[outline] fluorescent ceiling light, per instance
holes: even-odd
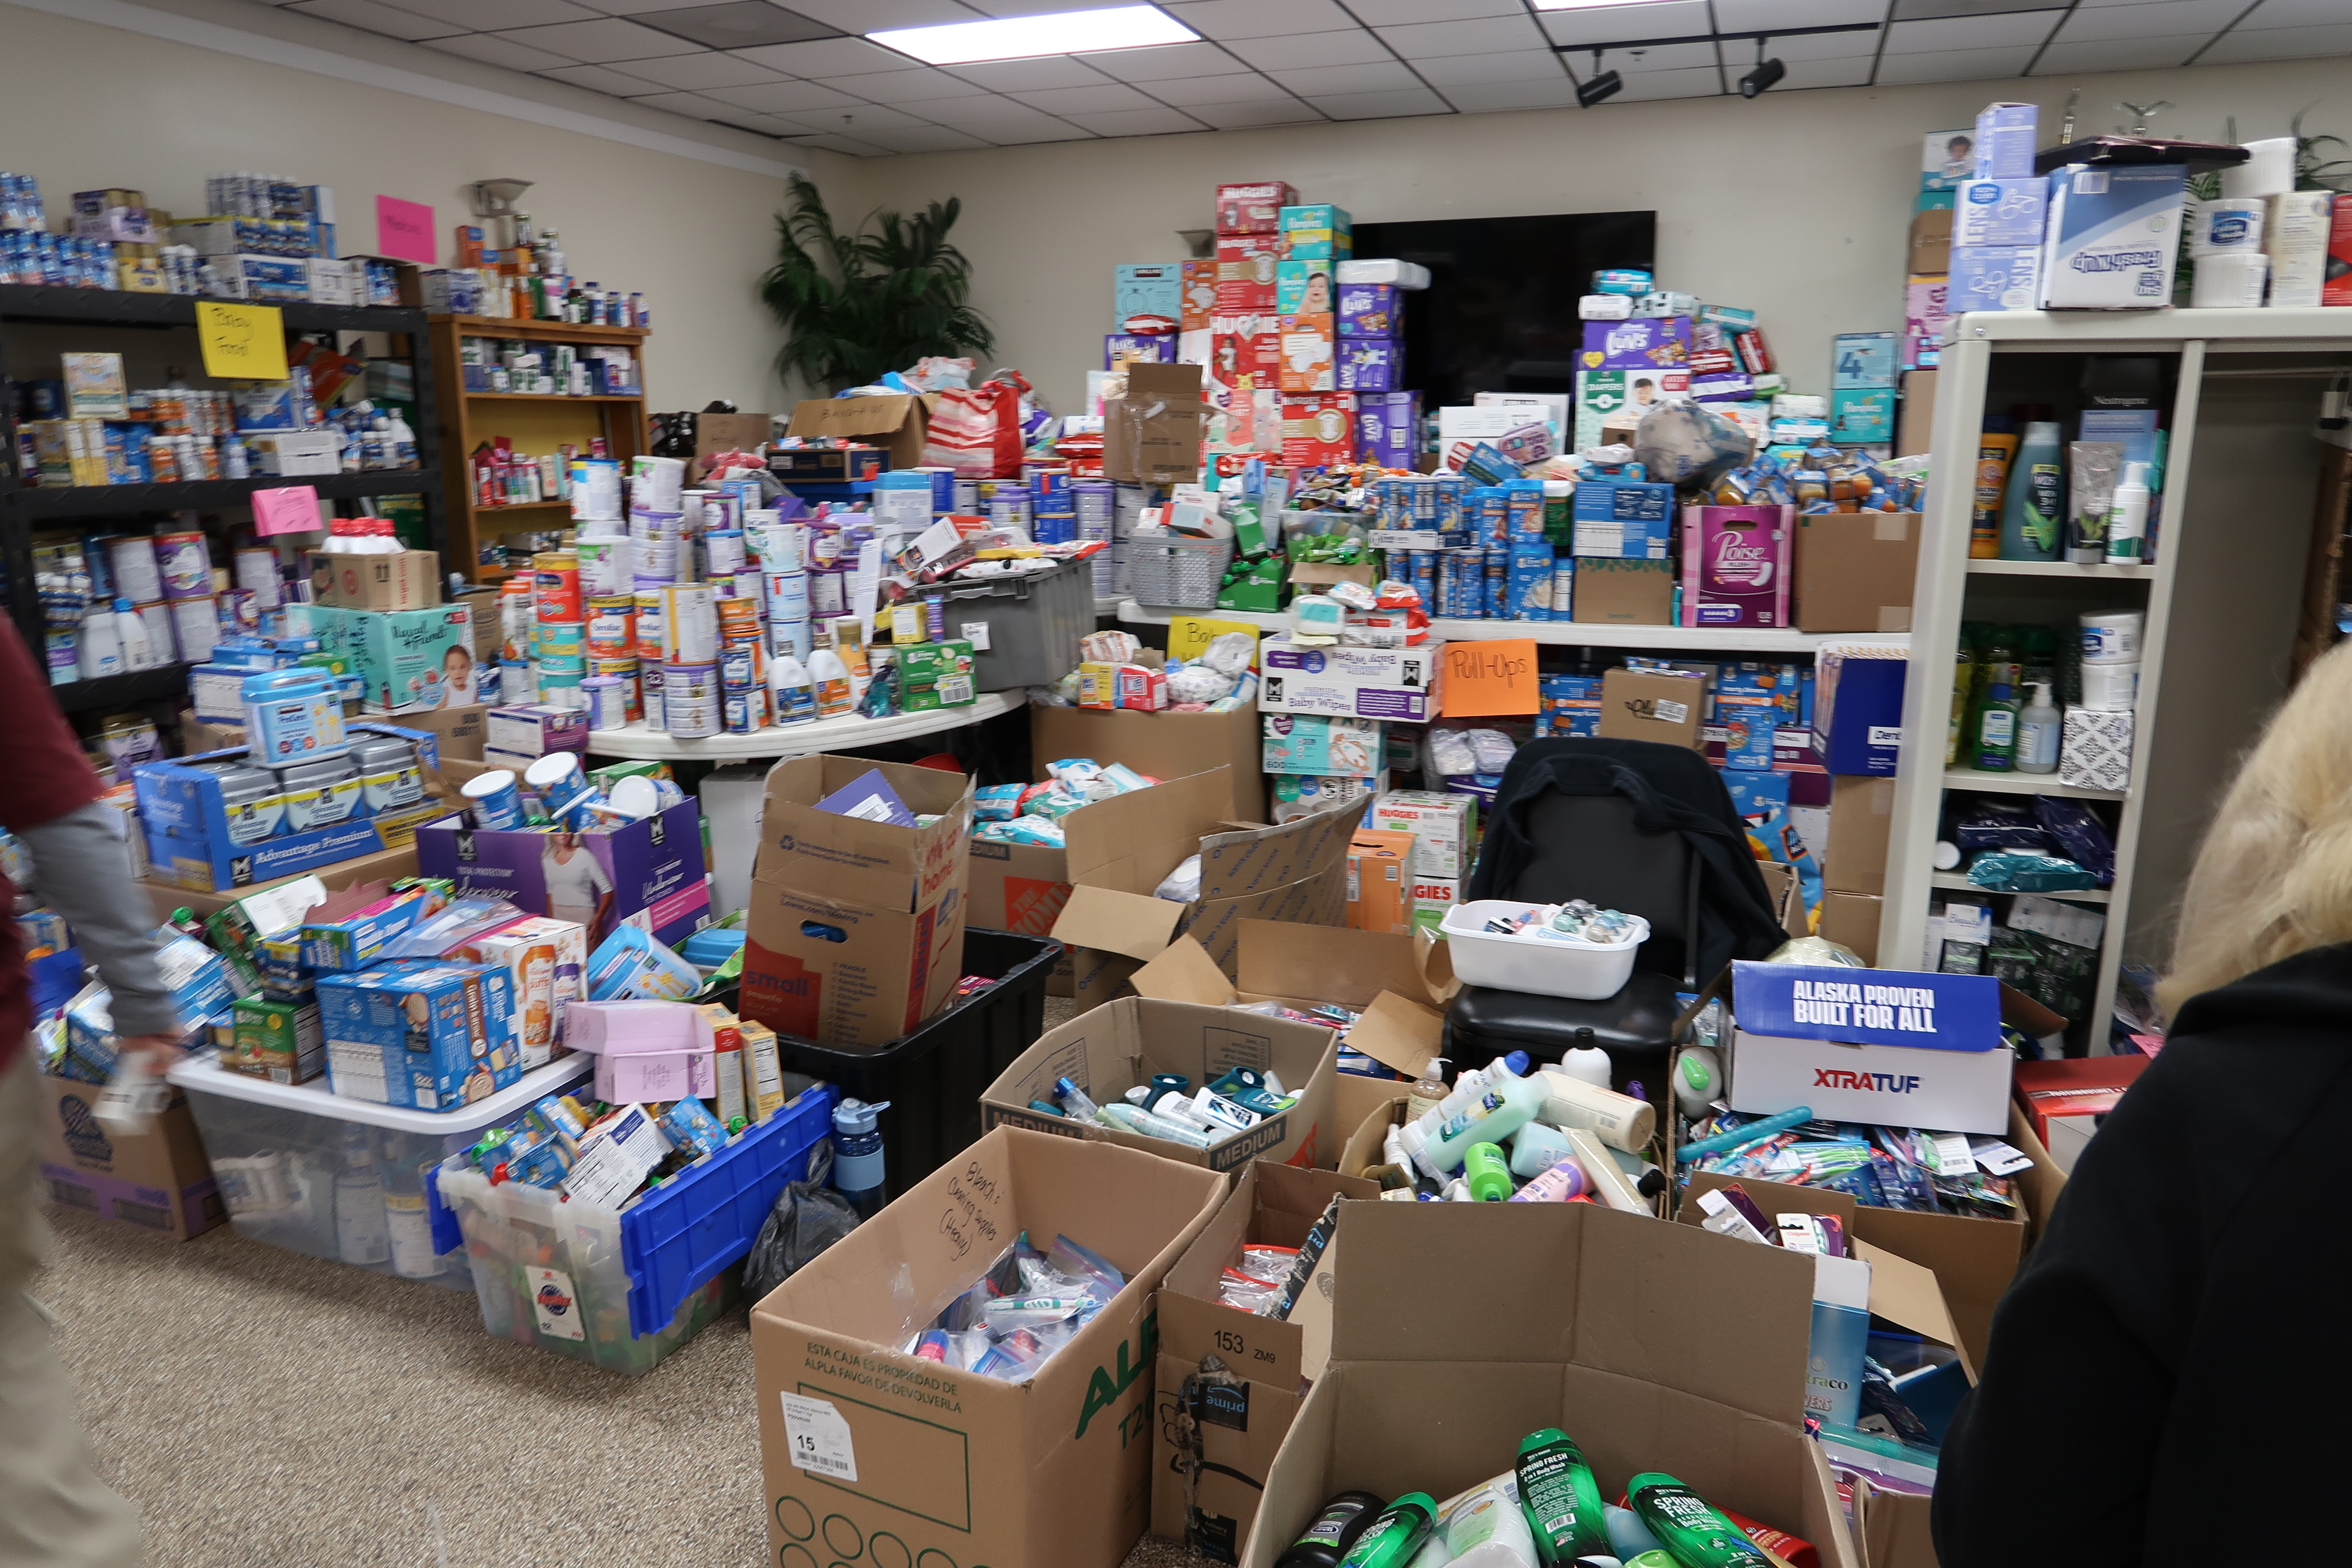
[[[934,65],[944,66],[1195,42],[1199,36],[1152,5],[1132,5],[1050,15],[879,31],[867,34],[868,39]]]

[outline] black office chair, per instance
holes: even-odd
[[[1557,1062],[1571,1047],[1595,1045],[1610,1052],[1617,1089],[1638,1079],[1652,1097],[1662,1091],[1679,1006],[1675,993],[1696,991],[1700,978],[1692,973],[1700,891],[1700,866],[1679,831],[1643,834],[1634,824],[1634,803],[1621,795],[1573,795],[1553,792],[1532,803],[1529,825],[1537,852],[1499,896],[1540,904],[1582,899],[1643,918],[1651,929],[1626,984],[1612,998],[1584,1001],[1465,984],[1448,1008],[1446,1026],[1448,1058],[1455,1068],[1482,1065],[1514,1049],[1526,1051],[1535,1062]]]

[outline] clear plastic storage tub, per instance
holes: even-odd
[[[1604,946],[1572,938],[1541,936],[1532,931],[1512,935],[1484,931],[1486,921],[1499,916],[1518,917],[1536,907],[1524,900],[1486,900],[1456,905],[1446,912],[1439,930],[1448,941],[1453,973],[1465,984],[1572,999],[1599,1000],[1615,995],[1631,975],[1637,952],[1651,932],[1646,921],[1635,915],[1631,941]]]
[[[586,1079],[594,1058],[573,1054],[534,1070],[506,1089],[446,1113],[417,1111],[334,1095],[323,1077],[303,1085],[284,1085],[221,1068],[215,1052],[205,1051],[173,1065],[168,1081],[184,1091],[231,1220],[240,1236],[310,1256],[462,1289],[470,1284],[462,1258],[438,1256],[431,1232],[425,1175],[443,1160],[479,1141],[488,1129],[513,1124],[534,1100]]]

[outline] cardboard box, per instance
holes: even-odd
[[[1062,1137],[1109,1142],[1214,1171],[1234,1173],[1257,1158],[1313,1168],[1334,1160],[1343,1134],[1333,1117],[1334,1034],[1325,1027],[1215,1006],[1129,995],[1094,1008],[1041,1037],[981,1094],[983,1128],[1022,1128]],[[1235,1066],[1275,1072],[1297,1100],[1290,1108],[1205,1148],[1137,1134],[1101,1122],[1082,1122],[1029,1109],[1033,1100],[1053,1103],[1056,1079],[1066,1076],[1101,1105],[1157,1073],[1182,1073],[1197,1089]]]
[[[1320,1375],[1328,1354],[1328,1318],[1298,1313],[1280,1321],[1223,1305],[1217,1300],[1222,1271],[1251,1243],[1298,1247],[1332,1197],[1376,1200],[1381,1188],[1370,1181],[1258,1161],[1249,1166],[1222,1207],[1168,1272],[1157,1300],[1160,1341],[1155,1403],[1151,1531],[1232,1561],[1248,1532],[1266,1473],[1304,1396],[1303,1386]],[[1188,1423],[1195,1436],[1181,1447],[1171,1440]]]
[[[364,707],[372,712],[402,713],[473,705],[475,695],[475,668],[470,605],[438,605],[402,611],[349,611],[344,617],[352,667],[365,682]]]
[[[774,416],[766,413],[726,413],[704,412],[695,415],[697,474],[702,472],[701,463],[716,454],[737,451],[754,452],[774,437]]]
[[[473,829],[456,815],[427,823],[416,831],[418,862],[424,876],[453,879],[461,892],[503,897],[529,912],[587,926],[590,952],[622,923],[636,926],[667,943],[677,944],[709,922],[710,916],[698,807],[690,799],[625,826],[566,836],[530,829]],[[574,869],[572,860],[554,858],[566,850],[588,856],[590,869]],[[593,902],[572,902],[583,895]]]
[[[1202,398],[1202,366],[1135,363],[1127,367],[1127,397],[1104,402],[1103,474],[1113,480],[1145,483],[1190,483],[1199,479],[1201,443],[1210,407]]]
[[[1892,824],[1895,781],[1891,778],[1841,776],[1832,779],[1829,838],[1822,856],[1823,882],[1828,891],[1876,896],[1884,893]]]
[[[1816,745],[1830,773],[1843,775],[1893,776],[1896,770],[1901,743],[1903,696],[1909,661],[1899,647],[1890,657],[1872,657],[1874,650],[1866,646],[1854,652],[1840,652],[1834,645],[1817,660],[1818,677],[1812,724]]]
[[[922,397],[910,395],[881,395],[866,396],[803,401],[795,405],[786,433],[797,437],[832,437],[848,438],[884,448],[889,468],[914,468],[922,463],[929,405]]]
[[[1184,777],[1222,765],[1229,767],[1230,818],[1235,822],[1253,823],[1266,821],[1260,753],[1262,720],[1254,704],[1220,713],[1182,713],[1031,706],[1031,757],[1037,763],[1069,757],[1091,758],[1101,763],[1120,763],[1145,775],[1164,780]],[[979,924],[989,924],[984,916],[974,915]]]
[[[900,1037],[948,1004],[960,975],[961,940],[967,919],[965,842],[971,816],[971,782],[964,774],[829,754],[786,759],[769,773],[749,910],[741,1013],[779,1031],[843,1048],[875,1047]],[[913,812],[938,817],[925,828],[902,826],[818,810],[815,805],[877,769]]]
[[[1799,514],[1795,520],[1796,538],[1793,616],[1796,626],[1805,632],[1908,632],[1911,628],[1913,590],[1923,519],[1916,513]]]
[[[1570,1433],[1594,1468],[1602,1496],[1615,1498],[1636,1471],[1671,1472],[1712,1502],[1814,1542],[1824,1568],[1857,1568],[1836,1489],[1801,1418],[1812,1308],[1812,1263],[1801,1256],[1584,1204],[1447,1205],[1343,1203],[1334,1244],[1339,1256],[1330,1363],[1298,1414],[1270,1471],[1243,1565],[1270,1568],[1336,1490],[1360,1487],[1390,1498],[1416,1489],[1441,1498],[1507,1470],[1526,1434],[1554,1425]],[[1349,1290],[1349,1280],[1479,1279],[1475,1292]],[[1740,1332],[1724,1335],[1713,1302],[1740,1302]],[[1482,1268],[1480,1258],[1513,1258],[1508,1272]],[[1428,1419],[1432,1401],[1443,1402],[1445,1420]]]
[[[1443,1007],[1457,988],[1443,945],[1426,937],[1255,920],[1241,921],[1234,979],[1216,967],[1198,943],[1184,936],[1133,973],[1134,989],[1146,998],[1213,1006],[1275,1001],[1300,1010],[1336,1004],[1364,1015],[1349,1036],[1353,1047],[1415,1079],[1441,1047],[1444,1027]],[[1340,1136],[1362,1119],[1359,1113],[1337,1117]]]
[[[1666,626],[1673,620],[1675,563],[1666,560],[1578,557],[1572,595],[1572,620],[1585,623]]]
[[[33,1081],[41,1103],[38,1162],[47,1200],[64,1208],[131,1225],[184,1241],[225,1221],[227,1215],[184,1092],[174,1088],[151,1131],[124,1137],[100,1126],[93,1114],[100,1086],[36,1073]]]
[[[454,760],[479,762],[486,743],[488,704],[475,703],[404,715],[403,727],[429,732],[436,736],[439,759],[444,763]]]
[[[315,602],[334,607],[374,611],[402,611],[435,606],[442,602],[439,559],[436,552],[402,551],[395,553],[352,554],[313,551],[307,555]]]
[[[1909,230],[1906,276],[1943,276],[1948,274],[1950,251],[1953,244],[1955,216],[1953,209],[1947,207],[1915,213]]]
[[[778,1563],[824,1562],[856,1540],[887,1543],[880,1562],[1117,1568],[1149,1521],[1154,1291],[1226,1197],[1223,1176],[1128,1149],[1006,1129],[989,1132],[956,1160],[923,1180],[756,1304],[751,1314],[770,1552]],[[984,1273],[1024,1229],[1034,1238],[1066,1235],[1107,1257],[1129,1283],[1025,1383],[1006,1383],[901,1354],[896,1347]],[[813,1455],[789,1442],[788,1409],[821,1446]]]
[[[1925,455],[1930,450],[1937,372],[1931,370],[1911,370],[1903,374],[1902,395],[1894,456]]]
[[[1620,668],[1606,670],[1602,679],[1602,707],[1597,732],[1600,737],[1645,740],[1699,749],[1706,709],[1704,679],[1693,676]]]
[[[1437,689],[1444,644],[1433,643],[1420,647],[1375,648],[1304,644],[1276,637],[1260,643],[1262,679],[1257,705],[1267,712],[1308,713],[1423,722],[1436,715],[1440,695]]]
[[[338,863],[319,867],[315,870],[276,878],[265,882],[214,892],[200,892],[151,878],[141,881],[160,924],[169,920],[173,910],[186,907],[201,919],[252,894],[284,887],[314,875],[333,889],[416,876],[419,872],[413,837],[397,848],[384,849]]]
[[[1884,899],[1879,895],[1831,890],[1824,895],[1818,935],[1850,948],[1866,963],[1874,967],[1878,964],[1878,942]]]
[[[2049,207],[2041,258],[2037,309],[2139,309],[2166,306],[2170,300],[2184,208],[2187,169],[2183,164],[2067,165],[2049,175]]]
[[[1409,868],[1414,853],[1415,837],[1412,833],[1359,828],[1352,834],[1347,861],[1347,928],[1366,931],[1404,934],[1412,930],[1411,879]]]

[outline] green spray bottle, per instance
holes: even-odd
[[[1770,1561],[1734,1525],[1696,1493],[1669,1474],[1650,1472],[1635,1475],[1628,1484],[1629,1502],[1635,1512],[1679,1568],[1770,1568]]]
[[[1394,1500],[1357,1540],[1342,1560],[1339,1568],[1407,1568],[1436,1527],[1436,1502],[1424,1492],[1409,1492]]]
[[[1543,1428],[1523,1437],[1515,1465],[1521,1507],[1536,1542],[1537,1552],[1546,1568],[1580,1557],[1611,1551],[1602,1502],[1591,1469],[1572,1440],[1559,1428]]]

